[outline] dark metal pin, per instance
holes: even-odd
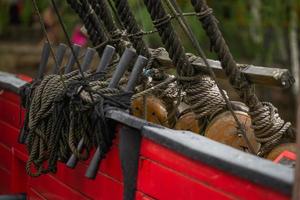
[[[97,73],[102,71],[106,71],[106,69],[109,65],[110,64],[112,59],[115,52],[115,48],[109,45],[107,45],[104,50],[99,64],[97,67],[96,72]]]
[[[56,62],[53,68],[53,72],[51,73],[55,74],[58,74],[60,68],[64,57],[65,51],[66,53],[67,46],[65,44],[61,43],[60,43],[57,49],[56,55],[55,55],[57,63]]]
[[[126,92],[129,92],[133,90],[139,77],[142,72],[143,68],[146,66],[148,59],[140,55],[135,63],[135,64],[131,74],[128,82],[125,89]],[[92,179],[94,179],[95,178],[100,164],[101,158],[101,151],[100,147],[98,147],[93,157],[85,174],[86,177]]]
[[[43,78],[44,73],[47,66],[48,60],[50,53],[51,47],[49,43],[47,42],[46,42],[43,47],[40,63],[38,68],[38,72],[36,78],[38,80]]]
[[[75,155],[76,154],[72,154],[68,161],[67,161],[66,165],[70,168],[74,168],[77,164],[78,160]],[[77,149],[79,152],[83,149],[84,139],[82,138],[79,142],[77,146]]]
[[[86,72],[89,68],[92,61],[94,55],[96,51],[96,50],[92,48],[88,48],[83,59],[83,61],[81,67],[83,72]]]
[[[69,58],[68,62],[65,68],[65,74],[70,73],[72,71],[72,67],[74,66],[76,60],[75,59],[72,53],[71,52],[70,59]],[[81,46],[80,46],[76,44],[75,43],[72,47],[75,54],[75,56],[79,57],[78,56],[80,51]]]
[[[135,53],[133,50],[127,49],[126,49],[123,54],[121,59],[117,67],[109,84],[110,86],[110,88],[115,88],[118,84],[122,76],[125,72],[128,66],[128,64],[126,65],[120,65],[122,58],[125,60],[129,59],[128,63],[131,61],[135,55]],[[75,167],[77,164],[78,160],[74,154],[72,154],[66,164],[69,168],[75,168]],[[77,148],[78,151],[81,152],[83,148],[83,139],[84,141],[83,137],[79,142]],[[123,62],[121,63],[125,64],[128,62]],[[107,68],[103,70],[107,70]],[[114,75],[117,74],[119,75]]]
[[[108,88],[115,88],[118,84],[118,83],[128,67],[130,63],[136,54],[132,49],[126,48],[120,59],[119,63],[118,63],[116,72],[114,73],[110,82],[108,86]]]
[[[146,57],[139,55],[136,61],[132,71],[130,75],[130,77],[126,86],[125,91],[133,91],[139,78],[142,72],[144,67],[146,67],[148,60]]]

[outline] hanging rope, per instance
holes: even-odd
[[[215,87],[215,83],[208,75],[195,76],[194,68],[193,68],[185,54],[184,50],[179,39],[172,26],[170,20],[171,16],[166,14],[165,10],[162,6],[160,1],[150,0],[143,0],[150,14],[154,24],[157,29],[160,36],[173,62],[176,67],[179,81],[183,86],[183,90],[188,90],[187,97],[187,103],[193,106],[193,111],[200,117],[209,117],[216,112],[216,110],[223,109],[225,105],[224,100],[218,91],[219,90],[211,90]],[[210,99],[209,103],[213,103],[211,107],[216,109],[203,112],[200,106],[205,106],[201,104],[192,105],[195,104],[195,97],[198,97],[199,93],[205,94]],[[191,87],[195,85],[200,88]],[[206,105],[209,102],[202,102]]]
[[[106,75],[102,73],[97,74],[94,76],[89,73],[83,73],[82,69],[79,62],[72,49],[70,39],[67,33],[55,1],[51,0],[53,6],[72,52],[79,69],[66,75],[48,75],[41,81],[35,81],[32,85],[29,92],[22,92],[25,97],[21,97],[27,111],[22,130],[26,136],[26,143],[29,154],[29,158],[26,165],[26,170],[29,176],[38,176],[45,173],[56,171],[58,161],[66,162],[70,155],[73,153],[80,159],[85,159],[93,145],[101,147],[101,157],[103,158],[111,146],[114,135],[109,130],[105,116],[106,107],[111,106],[128,109],[130,105],[131,94],[122,91],[118,89],[103,89],[109,84],[105,81]],[[81,153],[76,150],[77,144],[82,137],[87,151]],[[93,14],[93,25],[97,27],[99,24]]]
[[[91,9],[87,6],[84,7],[84,6],[76,1],[71,0],[67,0],[67,2],[74,11],[76,12],[83,22],[89,36],[89,38],[96,49],[98,53],[99,56],[102,55],[102,52],[106,43],[108,40],[108,38],[104,31],[101,29],[103,28],[97,29],[91,19],[91,13],[88,12],[89,11],[91,12]],[[88,10],[84,8],[88,8],[90,10]]]
[[[107,85],[107,81],[93,81],[94,77],[89,73],[84,74],[89,82],[89,85],[83,85],[83,77],[76,71],[63,75],[67,89],[64,88],[58,75],[47,75],[35,88],[32,92],[30,103],[27,103],[28,107],[26,107],[28,114],[25,119],[26,123],[24,124],[27,137],[27,145],[29,156],[26,166],[27,173],[31,176],[38,176],[45,173],[52,172],[56,172],[58,159],[65,163],[73,152],[80,159],[86,159],[89,151],[94,146],[101,146],[103,158],[108,151],[112,143],[113,136],[109,130],[105,116],[105,109],[108,105],[125,109],[129,109],[130,103],[131,93],[125,93],[118,89],[112,89],[102,88]],[[81,138],[84,138],[84,145],[88,151],[81,153],[76,150],[77,144]],[[91,93],[93,97],[93,101],[89,94]],[[103,73],[102,78],[105,77]]]
[[[99,21],[101,20],[106,28],[110,36],[109,38],[110,40],[111,45],[116,46],[116,49],[120,56],[124,51],[126,46],[128,46],[128,42],[124,41],[122,36],[122,32],[116,25],[113,19],[112,13],[111,13],[105,0],[93,1],[95,0],[89,0],[92,10],[93,9],[97,16]]]
[[[124,27],[125,27],[128,34],[135,35],[134,37],[130,37],[132,43],[138,54],[142,55],[148,58],[150,58],[151,55],[147,47],[142,38],[143,34],[143,33],[140,28],[136,21],[134,16],[132,13],[128,3],[127,0],[114,0],[119,17],[122,22]]]
[[[209,37],[213,49],[217,54],[225,73],[229,79],[229,81],[241,98],[250,109],[249,113],[252,119],[252,124],[258,142],[262,142],[262,147],[258,155],[263,156],[267,153],[274,147],[280,143],[282,139],[286,138],[291,141],[295,141],[295,134],[291,127],[291,122],[285,122],[281,119],[273,105],[269,103],[261,103],[255,93],[251,84],[241,72],[236,63],[219,29],[216,19],[213,14],[213,10],[206,4],[205,0],[191,0],[192,4],[203,27]]]
[[[225,93],[225,91],[221,89],[218,85],[216,81],[216,77],[210,65],[207,60],[207,58],[199,43],[197,39],[193,33],[191,28],[184,17],[182,12],[176,1],[177,0],[164,0],[167,5],[174,15],[179,17],[176,18],[182,28],[188,37],[200,56],[203,60],[208,70],[210,76],[216,83],[215,85],[210,88],[205,88],[211,90],[202,91],[203,95],[204,94],[209,91],[214,94],[217,95],[218,91],[220,93],[224,100],[227,108],[233,117],[237,125],[238,132],[242,135],[247,144],[247,145],[252,153],[254,153],[254,150],[247,137],[245,130],[245,128],[239,120],[236,115],[232,107],[228,97]],[[205,102],[209,102],[210,100],[211,99],[203,100],[208,96],[204,95],[203,96],[199,95],[199,102],[198,104],[205,108]],[[223,110],[221,107],[212,107],[213,111],[215,108],[215,114]],[[201,92],[199,87],[195,87],[195,92],[197,94],[196,92]],[[209,105],[214,105],[214,102],[210,102]],[[199,116],[195,116],[201,119],[201,115]],[[193,57],[188,58],[193,60]],[[205,115],[205,111],[203,108],[204,112],[203,115]],[[208,82],[207,86],[210,85]],[[214,96],[213,94],[211,95]]]

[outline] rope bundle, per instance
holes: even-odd
[[[86,159],[89,154],[89,150],[94,146],[101,146],[101,157],[103,158],[111,146],[114,135],[109,131],[110,129],[104,116],[106,111],[109,106],[118,107],[124,109],[129,109],[130,103],[131,93],[126,93],[118,89],[106,89],[107,82],[99,79],[99,73],[96,82],[90,73],[85,74],[88,81],[84,81],[78,71],[74,71],[61,77],[58,75],[48,75],[32,89],[30,97],[22,98],[29,100],[25,103],[27,111],[23,129],[27,139],[27,146],[29,154],[29,158],[26,165],[26,170],[29,176],[39,176],[42,174],[50,172],[56,172],[58,161],[66,162],[72,153],[79,159]],[[86,149],[84,152],[78,152],[76,147],[81,138],[84,138],[84,145]],[[103,73],[101,77],[105,77]]]
[[[191,105],[191,110],[193,110],[196,115],[197,119],[208,118],[209,118],[216,114],[222,110],[223,110],[226,104],[220,93],[218,88],[215,82],[208,76],[203,75],[196,79],[198,81],[191,81],[188,85],[185,90],[186,94],[186,100],[189,105]]]
[[[250,109],[249,113],[252,119],[252,126],[253,126],[257,141],[261,143],[262,147],[259,153],[260,156],[263,156],[271,150],[275,146],[280,143],[283,138],[284,138],[290,141],[295,141],[295,133],[291,127],[291,122],[285,122],[280,118],[276,108],[272,104],[260,101],[256,95],[250,82],[241,72],[228,47],[217,24],[217,20],[213,14],[213,10],[208,7],[205,0],[190,0],[200,21],[210,40],[212,48],[217,54],[221,63],[221,65],[224,70],[226,75],[229,79],[230,84],[231,84],[240,97]]]
[[[164,45],[177,69],[178,83],[186,90],[186,94],[188,102],[187,103],[192,106],[192,111],[194,111],[199,118],[206,116],[212,116],[217,111],[224,108],[225,104],[223,97],[222,97],[214,80],[208,76],[202,75],[195,77],[194,78],[195,70],[190,63],[190,59],[186,56],[185,51],[178,36],[174,30],[172,26],[170,21],[171,17],[167,14],[162,5],[161,1],[149,0],[143,0],[151,16],[153,22],[158,31]],[[204,97],[204,100],[200,99]]]
[[[286,122],[280,118],[280,117],[277,110],[271,103],[267,102],[262,102],[263,106],[258,108],[250,109],[249,113],[252,119],[252,126],[255,131],[256,140],[259,142],[264,144],[260,150],[259,155],[264,155],[267,153],[280,143],[284,135],[291,126],[291,122]]]
[[[290,122],[284,122],[279,116],[275,107],[268,103],[260,102],[255,94],[250,82],[240,71],[218,27],[216,18],[212,14],[213,10],[207,6],[205,0],[191,0],[197,15],[209,37],[213,50],[216,51],[227,76],[229,80],[240,96],[250,108],[250,114],[252,118],[252,123],[256,136],[258,142],[262,143],[261,155],[266,153],[285,138],[293,135]],[[167,14],[163,7],[161,1],[149,0],[144,0],[155,26],[159,34],[177,69],[179,87],[185,89],[186,95],[186,100],[199,119],[203,118],[209,119],[217,113],[224,109],[227,101],[221,89],[220,91],[214,80],[207,75],[195,76],[195,70],[191,65],[191,60],[186,56],[180,40],[173,28],[170,20],[177,16],[176,12],[173,16]],[[123,47],[122,41],[130,39],[137,51],[142,54],[150,58],[149,69],[155,59],[155,53],[150,52],[145,43],[141,40],[144,33],[137,24],[126,0],[114,0],[118,13],[121,17],[122,23],[126,31],[118,29],[114,22],[105,2],[97,2],[86,0],[74,1],[66,0],[83,20],[92,41],[99,54],[104,44],[111,42],[115,45]],[[89,110],[90,106],[82,106],[86,104],[95,106],[93,100],[103,98],[101,94],[111,95],[119,90],[101,90],[106,83],[95,83],[93,90],[90,84],[83,86],[84,90],[79,95],[80,103],[70,111],[66,112],[69,120],[69,124],[78,124],[69,118],[79,118],[74,111],[76,109],[82,112]],[[57,106],[46,108],[35,107],[35,111],[45,115],[51,110],[58,116],[66,110]],[[38,100],[34,103],[45,102],[59,101],[60,94],[63,90],[58,90],[58,96],[54,96],[49,99]],[[169,90],[164,91],[162,85],[159,91],[147,90],[147,92],[158,93],[163,91],[163,97],[169,97],[173,91]],[[87,120],[81,119],[77,122],[91,123]],[[45,83],[49,90],[53,82],[49,80],[49,86]],[[49,123],[59,123],[52,119],[49,119]],[[169,88],[175,83],[163,85]],[[78,88],[71,90],[78,96],[77,92]],[[30,114],[26,120],[30,124]],[[76,152],[79,158],[81,152]],[[46,130],[50,129],[47,123]],[[73,149],[73,145],[70,143],[70,148]],[[72,139],[76,140],[74,134]],[[37,94],[42,95],[43,91]],[[103,108],[102,101],[100,108]],[[99,116],[99,113],[92,113]],[[29,128],[23,128],[28,131]],[[228,105],[228,109],[232,111]]]

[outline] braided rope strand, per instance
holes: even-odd
[[[102,152],[104,157],[107,151],[110,149],[114,135],[104,132],[107,131],[103,108],[107,105],[128,109],[130,102],[131,94],[125,93],[118,89],[112,89],[102,88],[107,86],[104,73],[100,78],[98,73],[97,76],[98,80],[94,81],[94,77],[90,72],[86,72],[85,76],[89,81],[87,86],[85,81],[77,70],[63,76],[67,89],[63,86],[59,75],[47,75],[40,83],[36,83],[36,86],[31,93],[31,97],[26,108],[27,112],[24,127],[26,127],[27,143],[27,147],[29,154],[29,158],[26,164],[26,170],[28,175],[36,177],[49,172],[55,173],[57,169],[57,161],[66,162],[72,153],[79,159],[83,160],[87,158],[90,150],[93,145],[97,146],[101,144]],[[83,152],[77,152],[77,144],[81,138],[85,138],[83,144],[87,150]]]
[[[276,109],[272,104],[260,102],[254,91],[251,84],[241,72],[228,47],[217,24],[217,20],[214,16],[211,8],[209,8],[205,0],[191,0],[191,2],[199,19],[202,23],[202,25],[206,33],[209,38],[214,51],[216,52],[227,77],[228,77],[230,83],[241,98],[249,108],[249,113],[252,119],[252,125],[257,141],[262,143],[262,148],[258,154],[262,156],[269,152],[274,147],[279,144],[286,134],[289,140],[294,140],[295,137],[290,122],[285,122],[280,117]]]
[[[107,37],[101,29],[100,30],[96,28],[94,24],[93,24],[89,13],[87,9],[84,8],[86,8],[90,9],[89,7],[85,6],[85,7],[81,4],[76,1],[71,0],[67,0],[67,2],[74,11],[76,12],[83,22],[88,34],[91,41],[94,47],[96,47],[98,46],[100,47],[96,48],[97,51],[99,56],[102,55],[102,52],[104,48],[103,45],[99,46],[100,44],[105,43],[108,39]]]
[[[119,54],[121,55],[124,51],[126,46],[126,42],[122,39],[122,31],[118,29],[113,19],[112,14],[109,9],[107,3],[103,0],[93,1],[95,0],[89,0],[90,4],[92,8],[96,14],[98,18],[98,20],[101,20],[108,31],[110,35],[110,40],[113,42],[110,42],[114,44],[112,45],[117,47],[116,49]]]
[[[136,35],[130,38],[132,42],[135,49],[136,49],[137,53],[146,57],[150,59],[151,55],[146,44],[145,43],[142,38],[142,35],[137,35],[142,32],[138,24],[137,23],[135,18],[131,10],[127,1],[128,0],[114,0],[115,6],[116,4],[117,11],[120,17],[119,17],[123,24],[129,34]]]
[[[186,95],[187,103],[192,106],[194,112],[199,118],[204,117],[209,117],[218,110],[224,109],[225,102],[220,93],[216,88],[216,84],[209,76],[205,75],[201,75],[200,78],[194,76],[194,70],[185,54],[185,52],[179,38],[173,28],[170,21],[170,16],[167,14],[162,6],[161,1],[151,0],[143,0],[149,12],[155,26],[156,27],[164,45],[170,56],[175,66],[176,66],[179,82],[184,85],[184,89],[187,91]],[[201,101],[199,104],[197,99],[199,94],[204,94],[200,97],[208,97],[211,101]],[[210,110],[206,110],[201,108],[213,108]],[[198,87],[191,87],[196,85]],[[208,103],[210,105],[207,107]],[[213,92],[208,91],[212,90]]]

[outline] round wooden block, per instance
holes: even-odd
[[[162,125],[168,127],[168,113],[166,107],[163,102],[159,99],[153,96],[147,96],[146,100],[147,108],[147,121],[157,124]],[[132,105],[131,106],[132,110],[132,114],[137,117],[142,118],[143,118],[144,114],[144,108],[143,101],[143,97],[140,97],[132,101]]]
[[[197,120],[195,115],[194,112],[188,112],[180,117],[177,121],[175,127],[176,130],[184,130],[191,131],[195,133],[200,133],[200,127]]]
[[[283,143],[285,144],[281,144],[274,148],[270,153],[265,156],[267,160],[268,159],[271,160],[275,160],[281,153],[287,150],[288,151],[292,151],[290,152],[296,153],[296,144],[294,143]]]
[[[205,131],[205,136],[211,139],[219,142],[247,152],[249,152],[249,150],[245,141],[242,135],[237,134],[237,125],[233,117],[229,111],[227,111],[222,113],[217,116],[210,122]],[[251,127],[251,120],[250,116],[246,113],[241,111],[234,111],[241,124],[245,126],[246,134],[247,137],[249,141],[254,149],[255,153],[257,153],[260,147],[260,144],[256,142],[254,132],[252,128]]]

